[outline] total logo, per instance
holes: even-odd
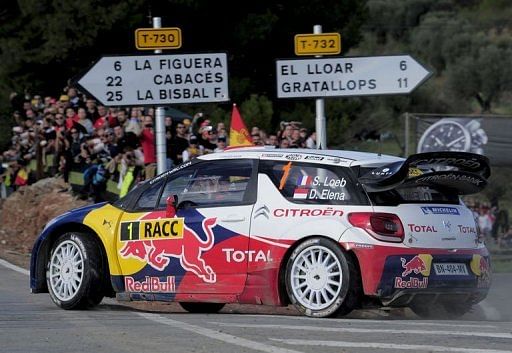
[[[226,262],[231,263],[229,262],[234,262],[239,263],[247,261],[252,262],[271,262],[273,261],[270,250],[265,251],[261,250],[236,250],[232,248],[226,248],[221,250],[226,254]]]
[[[435,226],[429,225],[422,225],[412,224],[408,224],[410,231],[416,232],[416,233],[420,232],[427,233],[436,233],[438,232]]]

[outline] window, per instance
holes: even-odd
[[[253,176],[254,165],[255,161],[246,159],[240,160],[223,160],[203,162],[196,164],[181,171],[170,177],[164,188],[162,195],[159,202],[159,207],[164,209],[167,197],[171,195],[178,195],[178,204],[186,201],[189,205],[202,207],[213,206],[234,205],[254,202],[256,182]]]
[[[351,176],[350,171],[344,168],[324,165],[295,162],[284,162],[266,161],[262,163],[262,171],[267,174],[284,197],[293,202],[298,203],[312,203],[340,205],[348,204],[353,205],[368,204],[367,199],[362,191]]]
[[[135,210],[151,210],[155,208],[158,197],[160,193],[161,188],[163,184],[162,182],[158,182],[150,187],[144,191],[142,193],[137,201],[135,205]]]

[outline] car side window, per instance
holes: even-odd
[[[254,168],[254,160],[242,159],[240,160],[227,160],[209,161],[196,164],[170,177],[167,182],[162,193],[159,203],[159,208],[165,208],[167,197],[171,195],[178,195],[178,203],[187,201],[189,205],[202,207],[232,205],[250,203],[254,197],[252,176]]]
[[[368,203],[361,191],[356,185],[356,182],[347,168],[326,165],[295,162],[287,162],[265,161],[262,165],[262,171],[268,175],[282,195],[288,200],[295,203],[307,203],[341,205],[359,205]]]
[[[150,186],[143,192],[141,194],[134,207],[135,210],[152,210],[156,207],[156,203],[160,194],[161,189],[164,182],[159,182]]]

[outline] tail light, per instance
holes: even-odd
[[[404,229],[402,223],[397,215],[388,213],[358,212],[348,214],[348,221],[355,227],[361,228],[365,230],[373,237],[381,241],[394,242],[401,242],[404,237]]]

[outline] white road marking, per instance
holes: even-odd
[[[2,265],[12,270],[23,274],[28,276],[30,273],[29,271],[23,268],[10,263],[2,259],[0,259],[0,265]]]
[[[472,336],[498,338],[503,338],[512,339],[512,334],[503,332],[490,332],[456,331],[447,331],[419,330],[397,329],[384,329],[372,328],[366,329],[362,328],[342,327],[307,326],[282,325],[264,324],[225,323],[217,322],[210,322],[210,323],[226,327],[235,327],[271,329],[282,329],[306,331],[334,332],[339,333],[345,332],[352,333],[379,333],[402,334],[436,335],[463,336]]]
[[[483,349],[472,348],[452,347],[425,345],[400,344],[371,342],[365,343],[361,342],[339,341],[306,340],[296,339],[291,339],[269,338],[271,340],[291,345],[310,346],[340,347],[349,348],[372,348],[380,350],[385,349],[397,349],[404,350],[446,352],[482,353],[511,353],[512,351],[503,350]]]
[[[415,326],[436,326],[445,327],[447,326],[454,327],[454,321],[448,321],[445,323],[435,323],[427,321],[386,319],[381,320],[365,319],[343,319],[329,318],[328,322],[346,323],[355,324],[378,324],[382,325],[383,321],[387,324],[401,324]],[[241,314],[240,317],[258,317],[265,318],[263,317],[299,320],[306,321],[313,321],[320,322],[324,319],[318,318],[314,318],[302,316],[291,316],[275,315]],[[484,325],[479,323],[471,324],[459,324],[460,320],[456,322],[457,327],[465,327],[472,328],[476,327],[481,328],[499,328],[495,325]],[[494,310],[497,309],[490,307]]]
[[[302,353],[299,351],[277,347],[246,339],[214,330],[170,319],[157,314],[143,313],[136,313],[139,315],[149,320],[170,326],[179,329],[190,331],[190,332],[238,346],[254,350],[272,353]]]

